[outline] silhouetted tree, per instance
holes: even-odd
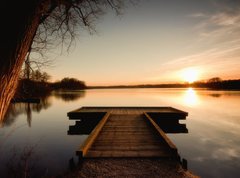
[[[45,72],[41,72],[40,70],[36,70],[31,72],[30,80],[32,80],[38,82],[46,82],[51,78],[49,74]]]
[[[29,76],[24,76],[26,75],[21,76],[19,80],[17,89],[13,98],[13,100],[19,99],[20,98],[25,99],[23,98],[40,97],[45,96],[50,94],[51,89],[50,85],[48,81],[50,79],[50,75],[48,73],[39,71],[40,70],[31,70]]]
[[[18,78],[25,59],[33,44],[35,49],[40,48],[44,49],[45,45],[48,44],[49,40],[61,39],[61,41],[71,43],[79,27],[87,27],[90,31],[94,29],[92,25],[95,20],[102,14],[105,8],[110,6],[117,11],[118,13],[122,5],[121,0],[28,0],[22,0],[16,1],[6,0],[2,0],[0,7],[1,26],[0,31],[1,36],[0,49],[0,121],[3,119],[11,99],[14,95],[17,85]]]
[[[35,73],[33,72],[37,70],[40,71],[44,67],[50,66],[53,61],[54,60],[47,59],[49,60],[45,59],[44,54],[41,50],[44,50],[40,48],[40,49],[37,48],[33,49],[31,48],[26,57],[26,59],[24,63],[24,67],[22,71],[22,76],[20,76],[20,78],[29,79],[30,81],[31,77],[30,79],[32,73]],[[30,58],[30,54],[32,54],[31,51],[33,51],[37,52],[42,56],[42,60]]]
[[[217,77],[215,77],[210,79],[209,78],[208,83],[215,83],[223,81],[220,79],[222,78]]]
[[[57,89],[61,89],[74,90],[85,89],[86,87],[85,83],[84,82],[74,78],[70,78],[66,77],[67,78],[63,78],[60,82],[56,82],[54,85],[54,88]]]

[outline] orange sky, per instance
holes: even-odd
[[[168,2],[161,0],[152,0],[148,1],[140,1],[138,5],[127,7],[122,16],[116,16],[110,12],[103,16],[96,25],[97,33],[90,36],[86,31],[81,31],[81,35],[72,49],[69,54],[66,53],[60,56],[54,56],[55,60],[54,67],[45,69],[52,77],[52,81],[59,80],[65,77],[74,77],[84,81],[89,85],[108,85],[131,84],[156,83],[161,83],[184,82],[187,78],[182,74],[188,69],[197,71],[197,80],[219,77],[223,79],[240,78],[240,9],[240,3],[235,3],[208,0],[204,1],[178,0]]]

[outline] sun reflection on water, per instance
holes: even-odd
[[[184,93],[183,97],[183,101],[185,105],[190,106],[194,106],[198,104],[199,102],[199,101],[196,91],[192,88],[188,88]]]

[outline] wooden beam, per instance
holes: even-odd
[[[177,153],[177,148],[173,143],[166,135],[163,131],[153,120],[145,111],[144,114],[146,117],[154,127],[161,136],[172,150]]]
[[[91,133],[85,141],[80,147],[78,151],[77,149],[77,152],[76,152],[79,157],[84,157],[96,138],[99,134],[102,128],[106,122],[110,115],[110,114],[111,113],[107,112],[98,124]]]

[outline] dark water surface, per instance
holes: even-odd
[[[56,175],[67,170],[69,166],[69,161],[72,157],[77,164],[76,150],[88,135],[89,129],[84,130],[80,135],[68,135],[69,126],[76,123],[68,120],[67,113],[82,106],[170,106],[190,113],[186,120],[181,122],[186,124],[189,133],[169,134],[168,135],[177,147],[181,157],[187,159],[189,170],[202,177],[206,178],[215,177],[219,178],[228,177],[234,178],[240,177],[240,91],[218,91],[187,89],[103,89],[99,90],[92,90],[73,92],[64,92],[54,93],[48,97],[42,100],[40,104],[27,104],[19,103],[11,105],[8,117],[4,123],[1,123],[0,134],[0,177],[4,177],[9,170],[11,174],[18,173],[18,169],[24,167],[33,172],[33,176],[39,175],[44,176]],[[90,127],[88,122],[85,127]]]

